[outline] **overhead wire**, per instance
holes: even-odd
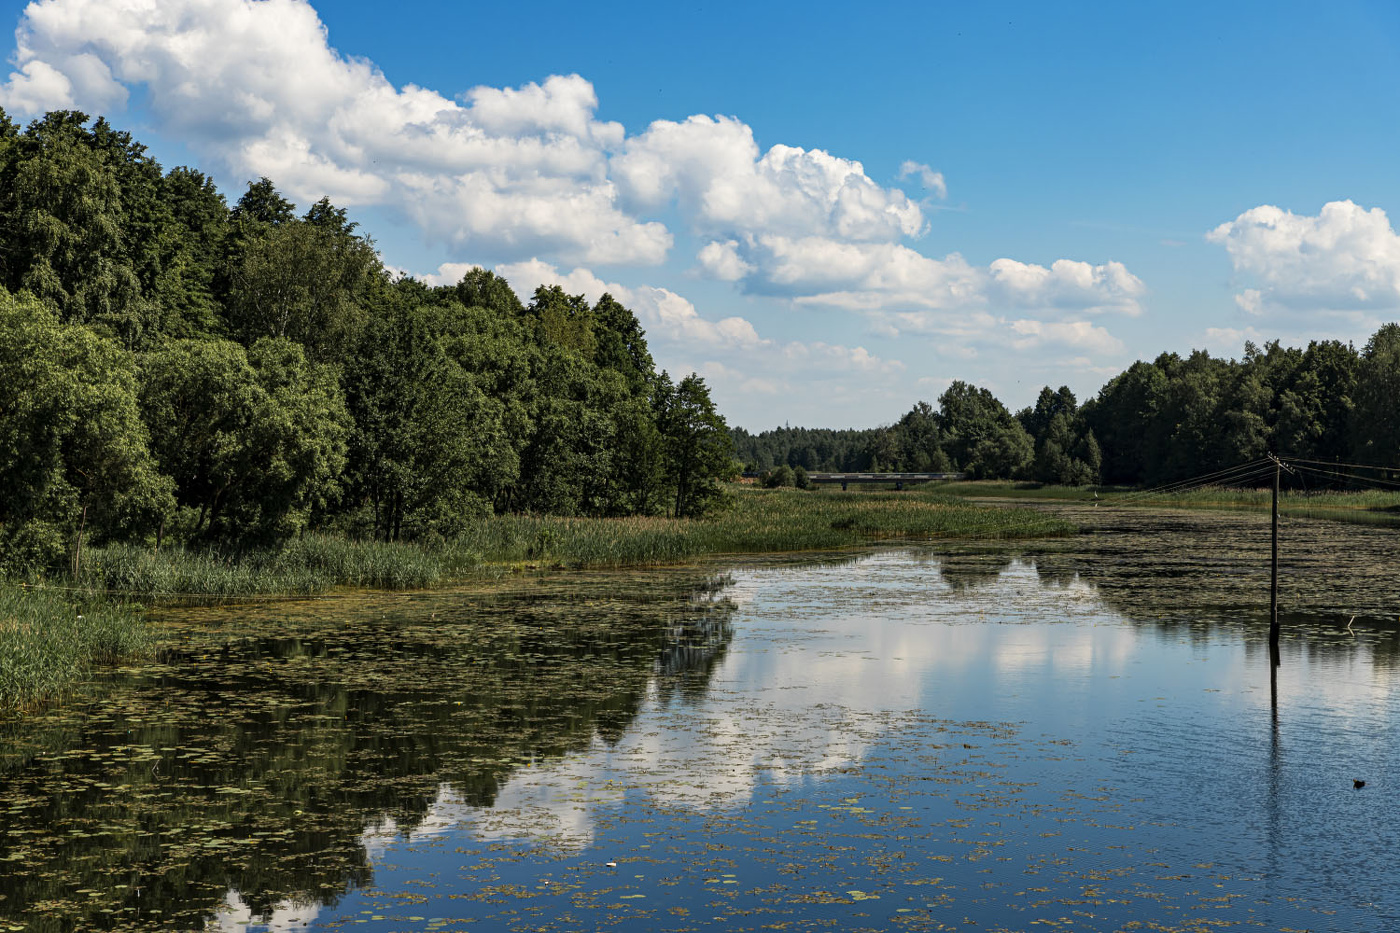
[[[1265,458],[1257,458],[1257,459],[1206,473],[1164,483],[1138,491],[1138,493],[1148,494],[1181,485],[1187,485],[1207,481],[1225,474],[1236,472],[1258,466],[1262,466],[1270,462]]]
[[[1327,461],[1294,457],[1284,457],[1286,462],[1312,464],[1324,466],[1345,467],[1355,469],[1364,469],[1368,470],[1394,472],[1397,468],[1393,466],[1383,466],[1372,464],[1357,464],[1338,461]]]
[[[1325,470],[1315,467],[1295,464],[1296,469],[1318,476],[1344,480],[1354,483],[1366,485],[1378,490],[1400,490],[1400,482],[1369,477],[1362,477],[1331,470]]]
[[[1162,484],[1158,486],[1132,492],[1115,498],[1115,501],[1125,501],[1181,491],[1182,488],[1198,488],[1202,486],[1221,483],[1233,478],[1232,474],[1267,469],[1273,462],[1265,458],[1261,458],[1240,465]]]
[[[1175,482],[1151,489],[1102,500],[1109,503],[1130,505],[1179,494],[1213,486],[1220,486],[1262,477],[1272,472],[1274,468],[1271,461],[1255,461],[1238,467]]]

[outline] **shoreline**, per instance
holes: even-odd
[[[387,592],[430,589],[518,573],[670,566],[696,559],[746,555],[818,553],[887,542],[1027,540],[1074,534],[1078,526],[1035,509],[978,504],[929,489],[900,491],[762,490],[732,485],[732,507],[704,519],[642,518],[571,518],[519,515],[494,516],[477,522],[457,540],[434,545],[356,541],[324,535],[307,535],[273,549],[234,556],[171,546],[161,551],[141,545],[119,544],[89,549],[81,575],[4,587],[6,603],[0,605],[0,718],[15,718],[60,698],[83,682],[93,669],[155,648],[157,640],[143,617],[151,605],[216,602],[245,598],[311,597],[340,589]]]

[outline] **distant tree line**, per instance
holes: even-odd
[[[988,390],[955,381],[939,399],[937,408],[920,401],[895,424],[872,429],[836,431],[785,427],[756,434],[733,429],[737,455],[753,471],[768,472],[782,466],[813,471],[964,471],[974,478],[1001,478],[1078,485],[1095,483],[1153,485],[1204,475],[1270,454],[1331,462],[1400,467],[1400,324],[1383,325],[1360,351],[1339,341],[1314,341],[1304,349],[1247,343],[1241,360],[1226,360],[1198,350],[1185,357],[1172,353],[1132,364],[1081,406],[1068,387],[1042,389],[1035,404],[1013,415]]]
[[[570,515],[700,514],[716,500],[733,464],[730,436],[701,379],[657,373],[637,317],[608,295],[591,303],[553,287],[538,289],[527,304],[493,273],[474,269],[454,286],[429,287],[412,279],[394,280],[346,212],[323,199],[299,215],[266,178],[252,184],[231,209],[208,177],[188,167],[165,172],[130,135],[78,112],[52,112],[21,130],[0,111],[0,570],[51,566],[79,556],[84,541],[203,541],[237,547],[269,543],[311,527],[382,540],[449,538],[478,517],[502,510]]]

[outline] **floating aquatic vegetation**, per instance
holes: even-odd
[[[1241,584],[1211,581],[1210,531],[1175,528],[1176,540],[1204,553],[1163,559],[1129,528],[1050,550],[945,554],[901,549],[824,562],[745,562],[718,579],[708,569],[522,576],[454,591],[173,610],[156,619],[168,649],[114,673],[106,689],[8,734],[0,784],[0,930],[293,929],[419,930],[960,929],[1391,929],[1400,905],[1384,880],[1396,874],[1395,817],[1378,808],[1395,762],[1393,672],[1375,624],[1341,640],[1295,632],[1287,641],[1271,707],[1269,668],[1246,635],[1258,617],[1212,598]],[[1153,561],[1171,567],[1190,592],[1160,605]],[[1348,873],[1356,858],[1369,858],[1373,873]],[[1096,552],[1122,564],[1095,571]]]

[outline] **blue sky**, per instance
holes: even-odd
[[[1069,384],[1083,399],[1135,359],[1199,347],[1236,357],[1247,340],[1366,339],[1380,323],[1400,317],[1400,243],[1388,215],[1397,205],[1400,4],[1314,3],[748,5],[538,4],[506,8],[407,0],[396,5],[285,0],[44,0],[2,6],[15,29],[0,87],[0,106],[21,120],[53,107],[78,107],[131,129],[164,163],[200,166],[235,200],[248,180],[266,174],[300,204],[328,195],[371,231],[391,267],[434,281],[452,281],[473,264],[497,269],[523,293],[552,282],[593,297],[608,289],[639,313],[660,366],[704,374],[729,420],[755,430],[781,423],[863,427],[893,421],[919,399],[933,401],[953,378],[986,385],[1013,408],[1030,403],[1041,385]]]

